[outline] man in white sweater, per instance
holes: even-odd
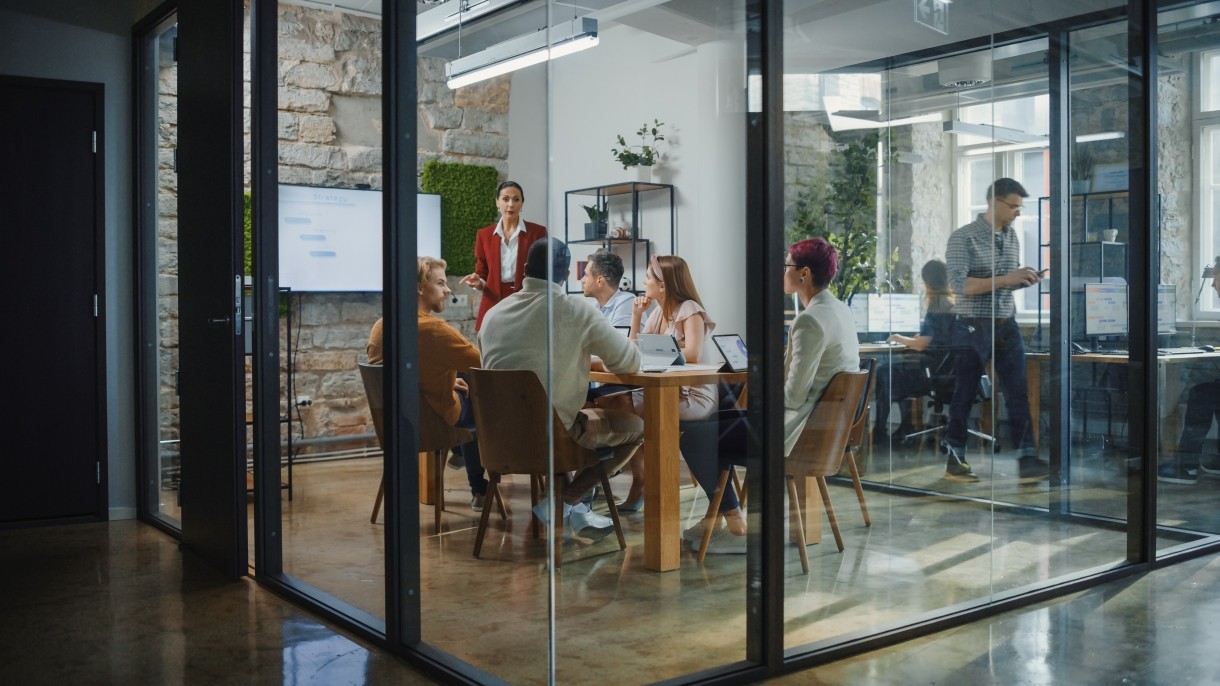
[[[600,480],[599,469],[613,474],[629,461],[643,441],[644,424],[636,414],[627,411],[596,408],[584,409],[592,355],[598,356],[607,371],[617,373],[636,372],[640,366],[640,351],[580,296],[568,296],[560,285],[567,280],[571,254],[564,243],[552,237],[533,242],[527,255],[522,289],[496,304],[485,316],[478,336],[484,369],[530,369],[546,386],[549,377],[551,402],[564,427],[579,445],[600,451],[602,462],[577,474],[563,492],[565,531],[575,536],[583,528],[606,529],[613,525],[609,518],[592,512],[580,499]],[[543,502],[534,510],[544,522],[548,521],[549,503]]]

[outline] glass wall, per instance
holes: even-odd
[[[747,211],[748,167],[766,152],[746,142],[767,91],[747,76],[754,6],[735,1],[598,3],[595,10],[556,2],[419,5],[415,128],[418,255],[445,261],[403,266],[399,296],[418,306],[420,407],[429,388],[479,389],[448,371],[532,369],[556,413],[526,416],[526,382],[476,423],[485,465],[539,442],[550,476],[574,440],[608,463],[618,525],[601,489],[562,492],[558,510],[528,473],[503,474],[495,491],[459,441],[406,460],[419,475],[419,491],[387,496],[418,511],[418,543],[388,558],[386,513],[376,511],[385,462],[375,420],[380,393],[369,390],[370,334],[391,303],[382,290],[383,96],[383,18],[378,8],[278,6],[279,309],[283,572],[323,604],[377,632],[419,637],[433,658],[469,676],[518,683],[577,683],[594,670],[628,683],[683,679],[758,659],[762,623],[782,632],[789,657],[947,612],[982,607],[1020,592],[1129,561],[1143,462],[1134,438],[1129,320],[1140,302],[1129,290],[1139,223],[1132,211],[1131,138],[1126,21],[1116,2],[1032,3],[1000,12],[988,1],[929,2],[913,22],[909,3],[782,3],[782,117],[782,221],[765,223]],[[1214,219],[1219,169],[1210,4],[1164,18],[1159,76],[1159,258],[1162,348],[1209,342],[1220,298],[1200,275],[1220,251]],[[1157,544],[1164,549],[1208,536],[1207,468],[1216,457],[1211,419],[1199,446],[1178,447],[1196,385],[1218,375],[1206,351],[1157,361],[1163,452],[1157,472],[1185,477],[1159,485]],[[639,373],[635,351],[675,344],[687,364],[663,374]],[[461,84],[472,70],[550,45],[550,59]],[[784,348],[750,336],[768,303],[783,301]],[[523,279],[529,245],[545,233],[568,250],[549,253],[539,279]],[[747,255],[782,232],[787,246],[763,281]],[[785,512],[781,550],[763,550],[762,512]],[[441,331],[454,352],[475,345],[479,359],[424,360]],[[831,374],[873,369],[866,390],[839,392]],[[383,351],[382,368],[408,369],[403,341]],[[561,538],[536,529],[541,513],[564,514]],[[425,434],[423,414],[382,424],[408,428],[414,441]],[[833,243],[838,270],[829,277],[825,249],[811,238]],[[609,371],[584,373],[591,352]],[[768,421],[785,446],[758,436]],[[780,592],[777,618],[760,599]],[[642,437],[633,462],[618,461]],[[398,584],[418,568],[418,586]]]
[[[1158,30],[1159,58],[1156,131],[1160,154],[1157,161],[1159,222],[1152,241],[1159,246],[1160,266],[1158,346],[1164,349],[1157,363],[1161,426],[1157,489],[1158,550],[1163,553],[1215,537],[1220,523],[1213,514],[1220,463],[1215,435],[1220,384],[1220,363],[1209,349],[1218,345],[1216,280],[1212,273],[1219,253],[1217,215],[1220,175],[1220,103],[1216,81],[1220,76],[1220,33],[1215,23],[1220,7],[1212,3],[1160,14]]]
[[[141,252],[143,298],[141,339],[143,348],[142,410],[142,460],[144,512],[174,528],[180,527],[180,449],[178,391],[178,302],[177,187],[177,109],[176,18],[171,17],[142,37],[139,58],[140,144],[147,166],[140,185],[143,232]]]
[[[1052,322],[1081,325],[1079,286],[1098,270],[1118,243],[1096,222],[1097,204],[1113,197],[1113,217],[1127,212],[1116,194],[1081,195],[1056,180],[1052,158],[1067,146],[1067,133],[1055,122],[1070,108],[1073,130],[1085,118],[1116,132],[1117,145],[1104,150],[1125,166],[1125,54],[1105,30],[1071,34],[1072,92],[1052,88],[1052,70],[1067,49],[1057,35],[1023,33],[1112,3],[1067,8],[1039,4],[1000,14],[987,2],[930,3],[931,11],[914,19],[895,2],[828,13],[800,2],[785,4],[785,211],[789,239],[824,236],[841,247],[839,273],[828,290],[851,311],[854,330],[842,335],[876,366],[868,433],[855,457],[863,484],[855,486],[848,465],[826,481],[839,532],[821,515],[831,507],[809,502],[804,534],[820,544],[809,547],[809,574],[790,558],[785,586],[786,646],[828,645],[848,633],[897,627],[927,613],[991,601],[1017,589],[1120,562],[1126,555],[1127,461],[1086,453],[1088,442],[1072,442],[1066,451],[1056,448],[1049,417],[1065,412],[1074,434],[1105,424],[1106,414],[1060,406],[1059,384],[1071,384],[1073,398],[1086,396],[1083,364],[1060,374],[1066,349],[1052,344]],[[1056,279],[1070,280],[1072,294],[1065,303],[1051,296]],[[1080,233],[1083,207],[1089,209],[1093,238]],[[1075,215],[1061,216],[1058,203],[1068,198]],[[1061,516],[1085,512],[1108,515],[1106,519]],[[1070,272],[1060,272],[1059,255],[1069,255]],[[1111,28],[1126,39],[1123,23]]]
[[[278,236],[280,376],[278,412],[281,429],[282,572],[366,624],[383,627],[386,610],[385,513],[381,511],[383,455],[359,364],[367,361],[366,347],[381,311],[383,33],[379,2],[355,8],[320,9],[311,3],[280,3],[277,12],[278,68]]]

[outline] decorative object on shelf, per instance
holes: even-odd
[[[608,210],[607,203],[603,200],[600,204],[588,205],[580,205],[585,211],[590,221],[584,224],[584,239],[589,240],[603,238],[607,235],[608,223]]]
[[[1078,143],[1072,146],[1070,165],[1071,180],[1071,194],[1082,194],[1090,191],[1090,178],[1093,172],[1093,158],[1092,154],[1085,145]]]
[[[1116,242],[1118,232],[1117,229],[1106,229],[1102,231],[1103,239],[1107,242]]]
[[[658,144],[666,139],[660,129],[665,124],[654,118],[652,126],[645,122],[635,134],[641,141],[639,145],[629,145],[621,134],[616,137],[619,147],[610,149],[616,160],[626,170],[632,167],[636,167],[639,182],[651,182],[652,167],[658,163],[660,159]]]
[[[619,182],[564,191],[563,239],[572,249],[573,262],[587,260],[589,255],[598,250],[611,251],[623,260],[624,272],[620,287],[630,291],[641,283],[654,250],[661,254],[673,254],[676,225],[675,187],[668,184],[643,184],[631,181]],[[585,238],[588,225],[581,226],[590,215],[590,208],[603,210],[599,217],[609,217],[611,209],[614,214],[598,237]],[[568,278],[566,293],[582,293],[580,281]]]

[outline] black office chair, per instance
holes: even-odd
[[[910,433],[903,437],[904,441],[934,434],[938,437],[948,428],[948,408],[952,401],[957,382],[957,359],[959,351],[953,348],[928,349],[923,355],[923,366],[929,382],[927,396],[931,399],[933,415],[939,420],[935,426]],[[984,373],[980,378],[976,395],[971,402],[978,402],[992,399],[992,386],[988,376]],[[1000,447],[995,437],[975,429],[967,428],[968,434],[988,443],[992,443],[995,451],[999,451]],[[937,444],[941,452],[946,452],[938,439]]]

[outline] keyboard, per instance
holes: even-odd
[[[1194,354],[1203,352],[1199,347],[1185,346],[1183,347],[1158,348],[1158,354],[1165,355]]]

